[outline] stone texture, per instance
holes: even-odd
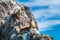
[[[36,22],[34,17],[31,12],[28,6],[23,5],[19,4],[14,0],[0,0],[0,37],[1,35],[0,39],[3,40],[23,40],[23,38],[24,40],[23,35],[27,33],[30,35],[30,39],[29,40],[54,40],[52,38],[46,35],[43,35],[39,34],[37,22]],[[45,38],[46,38],[47,39],[45,39]]]

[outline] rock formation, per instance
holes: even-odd
[[[24,5],[19,4],[14,0],[0,0],[0,37],[1,35],[0,40],[24,40],[23,36],[26,34],[29,34],[30,35],[29,38],[30,36],[29,40],[53,40],[51,37],[39,34],[38,29],[38,27],[34,17],[30,11],[29,7]]]

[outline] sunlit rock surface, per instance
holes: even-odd
[[[24,37],[25,34],[29,34],[29,36],[28,40],[53,40],[53,38],[46,35],[42,34],[39,33],[37,24],[34,17],[30,11],[29,7],[24,5],[19,4],[14,0],[0,0],[0,40],[25,40]]]

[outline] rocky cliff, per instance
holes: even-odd
[[[27,39],[24,39],[24,36],[25,34],[29,34],[30,35],[28,39],[31,40],[53,40],[53,38],[43,34],[39,34],[38,30],[38,26],[36,21],[35,20],[35,19],[30,10],[28,6],[23,5],[19,4],[14,0],[0,0],[0,40],[25,40]]]

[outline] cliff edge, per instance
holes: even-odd
[[[31,12],[28,6],[19,4],[15,1],[17,0],[0,0],[0,37],[1,35],[0,40],[25,40],[23,36],[25,36],[25,34],[29,34],[29,36],[28,40],[53,40],[53,38],[45,34],[39,34],[37,22],[36,22],[34,17]]]

